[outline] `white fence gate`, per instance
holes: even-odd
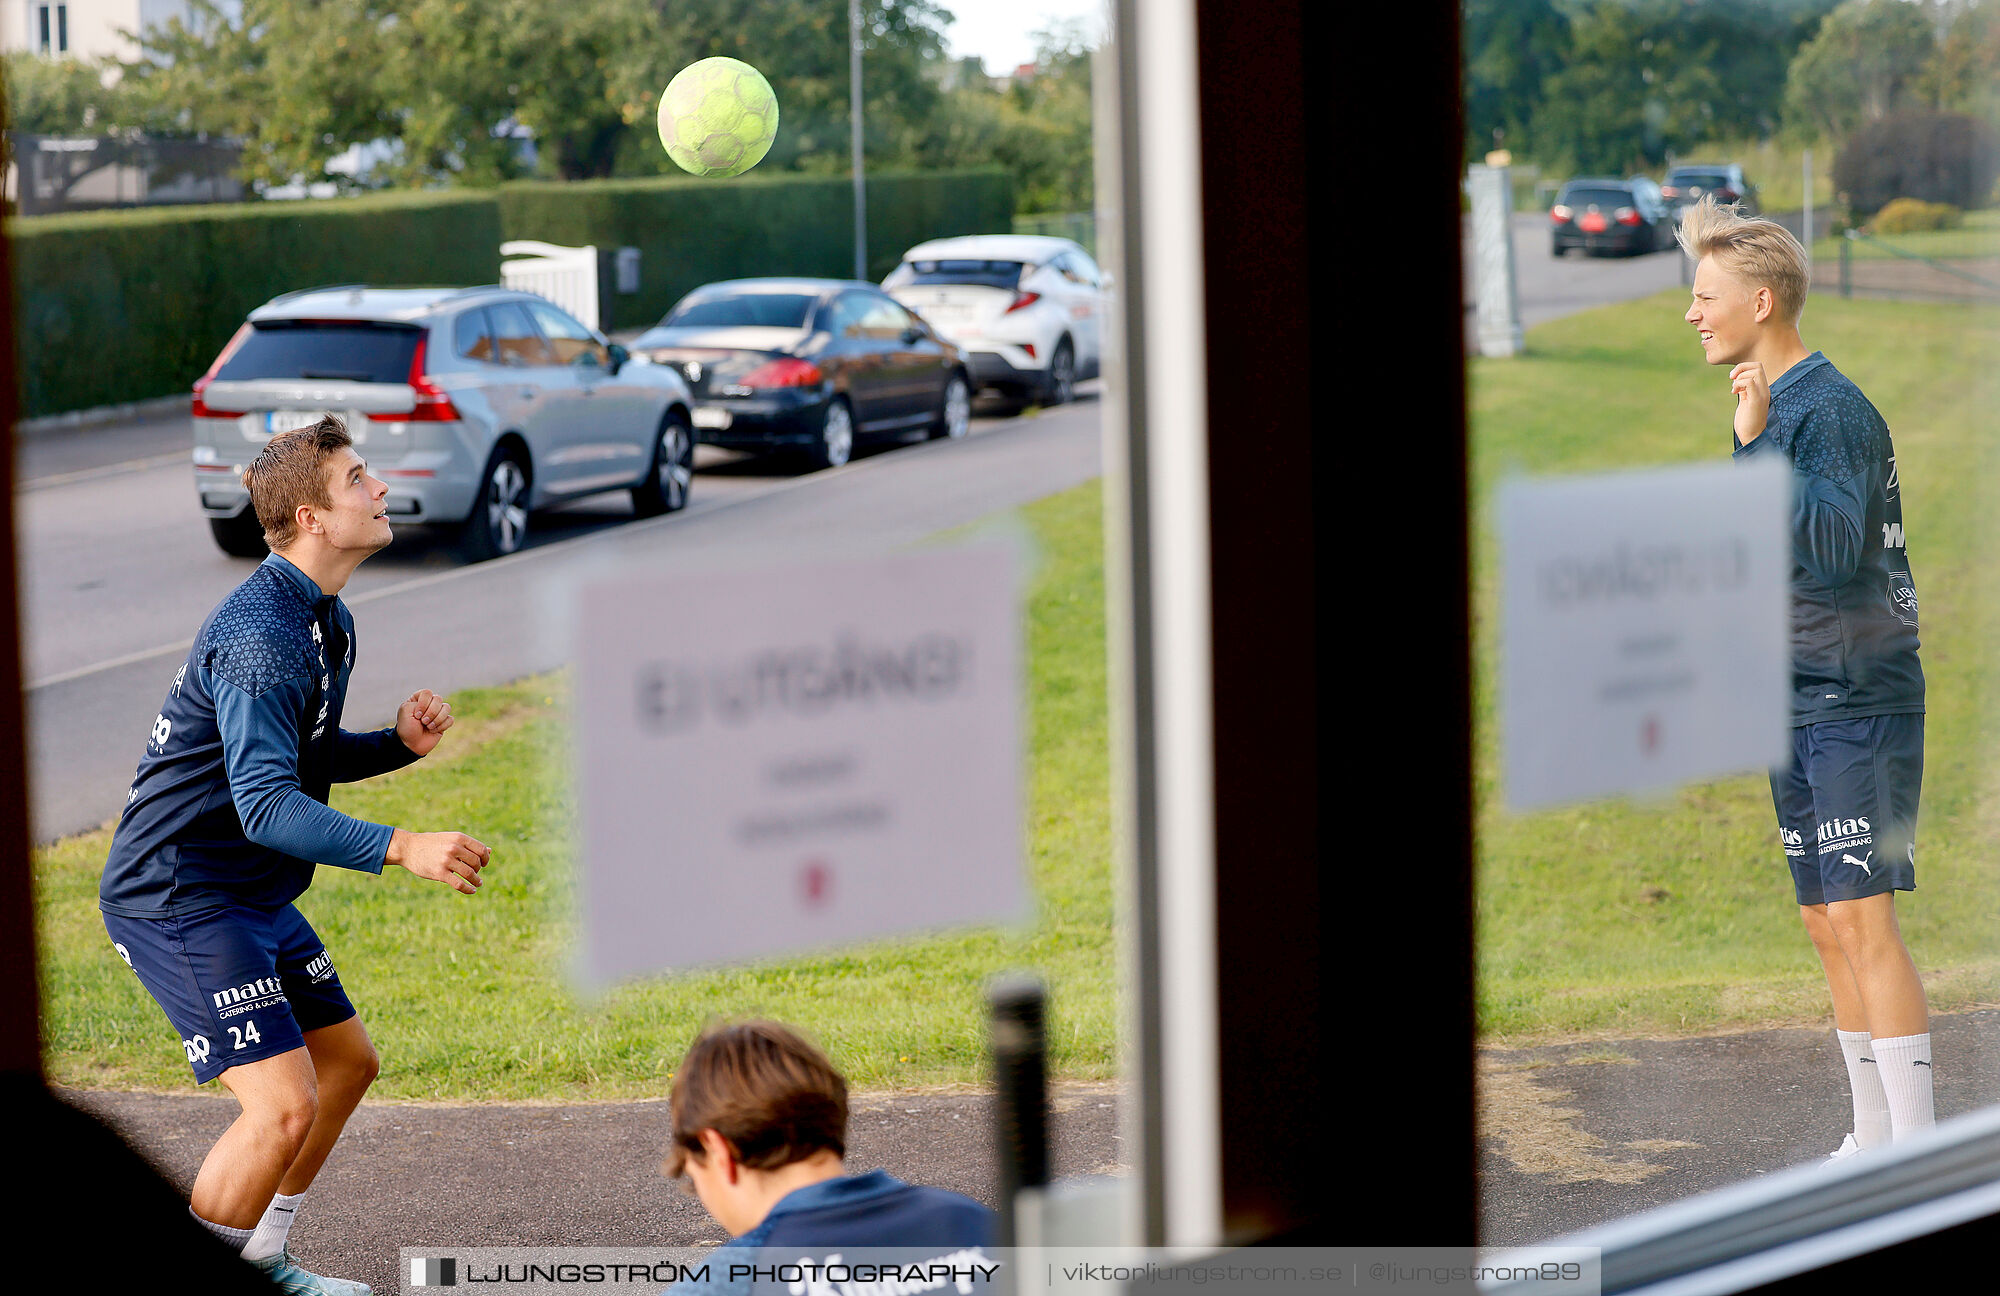
[[[592,328],[601,328],[600,317],[598,255],[595,246],[573,248],[529,240],[502,242],[500,251],[503,258],[520,258],[501,262],[502,281],[507,287],[536,293],[550,300]]]

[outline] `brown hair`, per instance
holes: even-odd
[[[1804,307],[1809,286],[1808,257],[1802,244],[1782,225],[1767,219],[1742,217],[1734,206],[1719,206],[1712,195],[1706,195],[1687,209],[1676,234],[1681,247],[1696,261],[1712,255],[1720,267],[1755,288],[1768,287],[1772,293],[1776,315],[1787,322],[1796,323]]]
[[[284,549],[296,539],[295,510],[302,504],[328,509],[333,506],[326,478],[326,462],[336,451],[354,444],[342,420],[329,412],[313,425],[273,436],[256,459],[242,474],[242,482],[250,494],[255,515],[263,528],[265,541],[272,550]]]
[[[689,1049],[675,1075],[671,1091],[672,1133],[663,1168],[669,1178],[680,1178],[690,1155],[701,1156],[700,1131],[713,1128],[730,1144],[742,1165],[767,1171],[805,1159],[824,1149],[844,1157],[848,1104],[846,1083],[822,1052],[790,1028],[772,1021],[750,1021],[706,1028]]]

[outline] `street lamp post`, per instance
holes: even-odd
[[[866,236],[866,209],[863,154],[862,61],[862,31],[861,0],[849,0],[850,46],[851,152],[854,200],[854,276],[858,281],[867,279]]]

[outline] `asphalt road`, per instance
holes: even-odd
[[[439,1106],[363,1103],[311,1191],[291,1238],[292,1253],[317,1272],[368,1282],[379,1293],[401,1291],[398,1252],[401,1247],[684,1247],[717,1244],[726,1238],[692,1195],[661,1177],[658,1167],[666,1146],[668,1108],[653,1104]],[[905,1180],[951,1189],[995,1206],[997,1177],[992,1099],[987,1095],[960,1093],[861,1093],[851,1100],[847,1168],[851,1173],[880,1167]],[[236,1116],[236,1104],[229,1097],[70,1092],[63,1097],[110,1124],[184,1194],[212,1143]],[[1108,1084],[1069,1084],[1051,1089],[1050,1169],[1057,1177],[1126,1173],[1117,1129],[1117,1091]]]
[[[1100,423],[1095,382],[1073,404],[1021,418],[980,406],[970,435],[961,442],[908,443],[863,453],[843,469],[805,474],[753,457],[702,447],[688,508],[672,516],[635,523],[623,493],[601,496],[537,518],[528,548],[503,560],[463,565],[437,537],[414,528],[358,570],[343,596],[356,615],[359,657],[344,722],[356,730],[390,723],[401,699],[418,686],[446,691],[500,683],[559,666],[569,659],[560,594],[584,573],[615,563],[699,565],[747,559],[891,549],[1065,489],[1100,474]],[[253,566],[217,551],[192,500],[186,421],[179,415],[20,440],[17,500],[34,840],[44,841],[96,827],[117,814],[159,703],[201,619]]]
[[[1664,289],[1682,286],[1683,257],[1678,248],[1631,257],[1593,257],[1574,252],[1562,258],[1552,257],[1546,214],[1537,212],[1513,213],[1513,237],[1519,307],[1524,328],[1601,305],[1647,297]],[[1474,343],[1473,282],[1468,269],[1464,288],[1466,336],[1469,352]],[[1463,254],[1468,268],[1472,259],[1468,221]]]

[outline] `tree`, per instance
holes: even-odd
[[[516,123],[533,131],[543,172],[568,179],[672,169],[653,135],[658,97],[675,72],[700,58],[721,53],[750,62],[771,80],[781,106],[781,132],[763,167],[834,172],[847,168],[848,34],[845,8],[822,0],[561,0],[244,0],[233,17],[210,0],[190,0],[189,16],[148,33],[143,62],[130,72],[157,105],[170,105],[184,123],[246,138],[246,178],[277,182],[328,179],[327,163],[354,145],[387,140],[395,150],[385,178],[397,183],[489,183],[523,173],[523,163],[507,128]],[[931,0],[870,0],[866,6],[868,148],[877,158],[909,158],[940,97],[929,70],[941,61],[943,10]]]
[[[1801,133],[1844,138],[1861,125],[1880,120],[1910,99],[1932,58],[1936,42],[1931,16],[1920,6],[1901,0],[1848,0],[1826,17],[1815,37],[1800,48],[1786,77],[1785,109],[1788,122]]]
[[[1985,207],[2000,169],[2000,133],[1990,124],[1962,115],[1913,110],[1896,113],[1856,129],[1834,160],[1833,180],[1855,219],[1865,221],[1896,198],[1912,198],[1964,208]]]
[[[1524,148],[1532,138],[1530,123],[1545,99],[1545,81],[1564,66],[1570,45],[1570,18],[1551,0],[1463,0],[1461,30],[1462,86],[1466,160],[1475,160],[1494,147]]]
[[[1515,153],[1553,165],[1613,172],[1661,164],[1667,155],[1713,139],[1769,135],[1780,121],[1785,71],[1795,49],[1813,34],[1836,0],[1464,0],[1464,88],[1468,161],[1500,143]]]
[[[2000,126],[2000,17],[1994,4],[1963,0],[1949,12],[1944,35],[1938,41],[1935,54],[1919,83],[1924,97],[1944,111],[1965,113]]]

